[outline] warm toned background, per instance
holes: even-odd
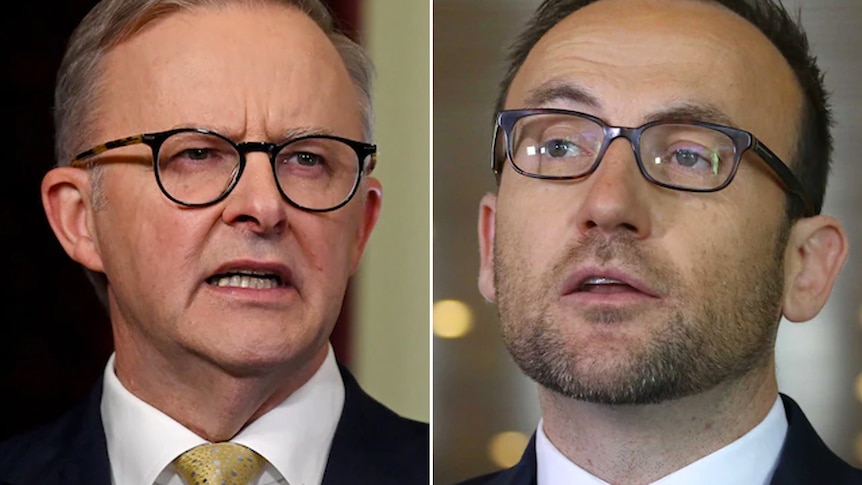
[[[495,185],[488,164],[493,105],[502,73],[501,56],[505,45],[536,5],[537,0],[434,0],[434,85],[434,183],[433,298],[436,302],[452,299],[466,303],[466,309],[453,303],[435,307],[435,330],[450,338],[434,337],[434,483],[442,484],[513,463],[539,420],[534,387],[511,362],[501,342],[494,307],[483,302],[476,287],[478,260],[476,229],[478,200]],[[859,156],[862,151],[862,55],[862,2],[855,0],[784,0],[789,7],[801,7],[813,47],[827,73],[827,85],[833,92],[836,148],[834,169],[824,211],[844,220],[852,246],[849,262],[833,293],[832,300],[816,320],[799,324],[782,323],[777,352],[780,389],[797,399],[826,442],[841,456],[858,466],[862,464],[862,381],[858,380],[862,369],[862,276],[859,269],[862,264],[862,192],[857,188],[862,172]]]
[[[39,189],[42,176],[54,164],[51,110],[54,77],[67,36],[95,0],[68,0],[48,6],[42,2],[13,2],[3,14],[16,28],[3,30],[3,44],[7,50],[3,65],[4,128],[3,132],[4,183],[0,192],[0,228],[3,268],[7,271],[2,286],[3,319],[0,358],[0,439],[57,415],[88,391],[101,372],[111,348],[109,323],[80,267],[70,261],[52,235],[42,211]],[[375,91],[378,155],[377,175],[384,187],[384,201],[380,221],[371,238],[358,275],[351,283],[348,300],[334,337],[337,355],[350,366],[368,392],[404,415],[427,421],[430,417],[430,354],[428,322],[430,282],[429,163],[430,98],[429,36],[430,6],[426,0],[329,0],[330,5],[350,34],[368,47],[378,70]]]

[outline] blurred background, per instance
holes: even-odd
[[[434,484],[444,484],[516,464],[539,418],[535,387],[511,361],[501,341],[495,307],[483,301],[477,289],[478,253],[476,226],[479,198],[496,187],[488,164],[494,101],[502,74],[505,49],[539,2],[535,0],[433,0],[433,84],[434,106],[433,131],[433,332]],[[815,320],[800,324],[781,323],[777,346],[779,389],[795,398],[826,443],[847,462],[862,466],[862,279],[859,269],[862,265],[862,193],[858,189],[862,168],[857,155],[862,152],[862,56],[858,56],[862,43],[862,2],[853,0],[783,0],[788,9],[801,9],[802,21],[826,78],[836,119],[834,166],[823,213],[835,215],[845,224],[851,244],[851,255],[827,306]]]
[[[2,282],[4,350],[0,354],[0,439],[55,417],[87,393],[104,368],[112,347],[108,318],[80,267],[69,259],[53,236],[43,213],[39,192],[42,175],[54,165],[53,150],[52,100],[55,74],[67,39],[76,24],[96,2],[92,0],[68,0],[47,7],[40,2],[13,2],[4,13],[4,20],[17,28],[4,30],[3,94],[7,128],[3,132],[5,182],[0,193],[0,227],[3,267],[10,272]],[[344,31],[367,47],[378,71],[374,91],[379,156],[375,174],[384,187],[383,209],[356,277],[350,283],[345,304],[332,339],[337,355],[354,373],[367,392],[401,414],[427,422],[430,418],[430,346],[429,323],[430,265],[430,93],[430,3],[426,0],[327,0]]]

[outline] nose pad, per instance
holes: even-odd
[[[621,135],[613,139],[603,153],[600,162],[591,176],[592,179],[601,172],[611,172],[614,177],[618,177],[627,178],[632,175],[636,175],[643,180],[643,177],[637,159],[636,148],[633,142],[625,136]],[[648,182],[644,178],[643,182]]]
[[[277,195],[281,198],[281,194],[277,182],[275,178],[271,161],[268,154],[260,152],[253,152],[245,154],[245,165],[242,173],[234,189],[234,192],[244,184],[247,184],[253,189],[260,191],[266,188],[266,191]]]
[[[265,232],[282,226],[286,219],[286,202],[283,197],[275,179],[272,168],[272,164],[267,154],[255,152],[246,154],[245,166],[231,193],[227,195],[223,216],[224,221],[229,224],[246,223],[256,232]]]
[[[594,172],[586,180],[586,191],[581,201],[577,217],[577,224],[582,232],[597,229],[608,232],[613,232],[623,230],[641,237],[649,233],[651,220],[651,207],[646,189],[650,184],[643,176],[638,165],[633,143],[624,136],[620,136],[611,141]]]

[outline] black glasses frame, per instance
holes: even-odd
[[[804,217],[814,216],[814,210],[799,181],[787,165],[764,144],[751,133],[743,130],[707,122],[692,120],[652,121],[633,128],[609,125],[601,119],[588,114],[570,110],[546,108],[500,110],[496,117],[496,127],[492,141],[492,154],[491,167],[498,179],[502,172],[504,160],[497,148],[499,131],[503,132],[505,143],[505,156],[515,171],[524,176],[537,179],[552,180],[576,180],[592,174],[598,167],[611,143],[619,137],[624,137],[629,141],[633,149],[638,167],[643,177],[651,183],[671,189],[690,192],[715,192],[723,189],[729,185],[735,176],[744,152],[750,149],[762,159],[778,178],[785,191],[799,198],[804,207]],[[733,141],[735,148],[733,166],[726,181],[717,187],[702,189],[678,186],[657,180],[648,173],[641,158],[640,149],[641,134],[648,128],[666,124],[679,124],[706,127],[720,132],[726,135]],[[602,128],[604,135],[603,141],[595,160],[591,167],[583,173],[575,176],[563,176],[535,174],[523,171],[514,161],[512,143],[512,132],[517,122],[524,117],[544,114],[554,114],[572,116],[592,121]]]
[[[177,204],[188,207],[206,207],[224,200],[236,186],[244,170],[246,163],[246,153],[263,152],[269,155],[274,178],[281,196],[291,205],[299,209],[310,212],[328,212],[341,208],[353,198],[363,176],[370,174],[376,165],[376,145],[331,135],[308,135],[295,138],[279,144],[264,142],[245,142],[237,143],[223,135],[213,131],[201,128],[179,128],[166,131],[136,135],[110,141],[80,153],[71,160],[70,167],[87,168],[100,161],[91,158],[106,151],[117,148],[139,144],[145,144],[152,149],[153,168],[158,186],[166,197]],[[287,196],[278,179],[276,169],[276,156],[286,146],[299,141],[308,139],[327,139],[339,141],[351,147],[357,155],[358,169],[356,178],[350,191],[343,201],[330,208],[319,209],[302,206]],[[177,199],[167,192],[162,183],[158,163],[159,150],[166,139],[176,134],[190,132],[216,136],[231,145],[239,155],[238,167],[226,189],[214,200],[204,203],[188,203]]]

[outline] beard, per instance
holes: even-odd
[[[526,274],[531,262],[519,258],[530,253],[498,227],[494,254],[496,294],[504,341],[511,356],[526,375],[542,386],[570,398],[599,404],[616,405],[655,404],[704,392],[723,382],[737,379],[753,370],[767,365],[772,354],[778,326],[783,288],[783,254],[789,234],[789,224],[784,223],[773,243],[753,249],[738,245],[720,252],[718,246],[699,253],[705,256],[694,268],[688,284],[674,266],[646,250],[642,243],[625,235],[592,235],[567,248],[550,271],[534,276]],[[562,307],[559,303],[561,284],[570,270],[580,262],[612,263],[633,270],[663,296],[660,312],[607,306],[593,306],[577,309]],[[578,334],[576,316],[588,325],[615,332],[614,325],[641,326],[652,329],[645,341],[617,343],[597,348],[599,344]]]

